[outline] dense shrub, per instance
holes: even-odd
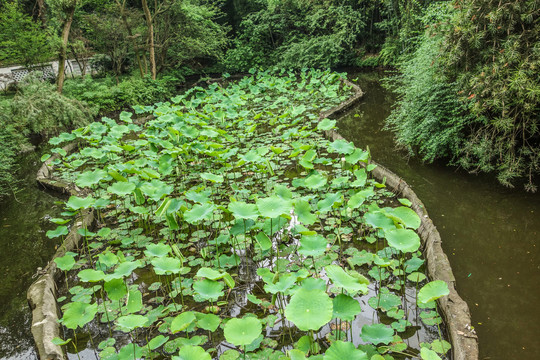
[[[234,46],[228,51],[224,61],[229,70],[236,71],[244,71],[254,66],[268,66],[275,65],[286,68],[320,67],[324,68],[352,64],[357,54],[360,36],[365,28],[365,15],[358,6],[349,1],[344,2],[338,5],[327,1],[318,1],[284,0],[265,3],[263,9],[247,15],[240,24],[240,30],[234,42]]]
[[[16,156],[24,149],[29,147],[27,137],[32,134],[40,134],[44,136],[54,135],[63,130],[83,126],[90,122],[95,114],[82,103],[76,100],[67,98],[56,91],[56,87],[52,84],[47,83],[30,76],[20,85],[18,93],[11,99],[7,99],[0,101],[0,150],[0,197],[10,194],[12,189],[16,188],[16,178],[14,174],[16,170]]]
[[[101,79],[94,79],[88,76],[83,80],[78,79],[66,82],[64,89],[64,94],[68,97],[83,101],[100,113],[117,111],[129,108],[133,105],[146,105],[166,100],[175,94],[176,86],[182,81],[176,77],[168,76],[164,76],[155,80],[151,80],[148,76],[142,79],[134,77],[125,78],[117,84],[116,78],[108,77]]]
[[[467,0],[456,4],[457,11],[452,19],[452,28],[445,32],[444,46],[441,52],[446,74],[453,81],[457,82],[463,99],[468,98],[472,100],[471,112],[476,118],[484,120],[475,122],[470,131],[470,135],[460,154],[459,163],[468,169],[484,171],[496,171],[499,181],[511,187],[516,178],[526,179],[528,183],[526,187],[530,190],[536,190],[532,177],[540,173],[540,79],[538,75],[540,66],[540,14],[537,0],[513,1]]]
[[[538,11],[533,5],[534,1],[514,2],[496,2],[484,0],[468,0],[454,6],[450,2],[431,7],[424,20],[428,28],[420,40],[420,46],[413,56],[400,65],[402,75],[393,81],[400,98],[397,108],[388,120],[389,127],[396,130],[398,142],[411,150],[416,149],[425,161],[431,161],[439,157],[449,158],[455,163],[470,171],[494,172],[501,183],[512,187],[516,181],[525,181],[527,190],[535,191],[534,179],[540,172],[540,87],[538,74],[540,55]]]
[[[400,67],[400,75],[390,79],[391,86],[399,96],[395,109],[387,120],[387,126],[396,132],[396,142],[403,147],[407,148],[411,154],[416,151],[424,161],[431,162],[437,158],[446,157],[452,158],[457,154],[462,143],[462,136],[465,125],[473,119],[468,113],[467,103],[460,101],[457,94],[458,90],[456,84],[448,81],[443,72],[437,57],[442,41],[442,36],[427,32],[423,38],[419,47],[408,60],[403,61]]]
[[[52,84],[38,80],[32,77],[27,77],[20,87],[19,91],[9,104],[10,122],[18,132],[25,135],[34,134],[40,134],[46,136],[54,135],[65,129],[83,126],[91,120],[95,114],[84,104],[79,101],[68,98],[56,92],[56,87]]]

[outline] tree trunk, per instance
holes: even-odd
[[[156,80],[156,73],[155,50],[154,37],[153,20],[146,0],[142,0],[142,4],[147,24],[149,35],[148,33],[149,43],[149,57],[151,68],[151,72],[152,80]]]
[[[121,16],[125,27],[128,32],[129,38],[131,39],[135,54],[136,58],[139,68],[141,76],[143,78],[145,74],[138,47],[130,25],[129,25],[125,11],[125,0],[124,0],[122,4],[121,4],[119,0],[115,0],[120,10]]]
[[[42,28],[45,29],[47,24],[46,23],[46,9],[44,0],[37,0],[38,12],[38,16],[41,21],[42,25]]]
[[[67,45],[69,37],[70,30],[75,10],[75,4],[66,11],[67,17],[65,21],[62,32],[62,45],[60,50],[59,59],[59,63],[57,85],[58,86],[57,91],[62,94],[63,85],[65,77],[65,63],[67,56]]]

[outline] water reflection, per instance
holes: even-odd
[[[26,291],[33,280],[32,277],[38,267],[46,265],[54,252],[56,243],[45,236],[45,231],[54,227],[47,219],[55,214],[57,209],[54,203],[56,198],[38,189],[35,179],[35,175],[40,164],[39,153],[32,153],[24,156],[20,162],[22,182],[15,198],[8,199],[0,204],[0,326],[0,359],[4,360],[29,359],[36,359],[31,331],[31,314],[26,299]]]

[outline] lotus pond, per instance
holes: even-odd
[[[417,229],[421,222],[407,199],[400,199],[371,177],[370,153],[344,140],[328,141],[322,132],[335,128],[335,120],[319,119],[319,113],[341,103],[353,94],[340,75],[326,71],[305,70],[299,73],[259,71],[225,87],[213,84],[206,88],[196,87],[166,103],[134,108],[136,115],[123,111],[118,122],[107,118],[50,140],[60,157],[54,161],[56,175],[77,185],[80,195],[70,197],[60,218],[51,219],[58,226],[46,235],[61,242],[79,212],[93,210],[97,220],[92,228],[78,229],[84,239],[79,254],[69,253],[54,261],[65,274],[61,296],[63,339],[54,339],[76,355],[82,350],[102,359],[170,358],[177,359],[403,359],[407,358],[440,359],[450,355],[435,300],[449,292],[444,282],[426,280]],[[78,140],[78,150],[68,155],[60,146]]]

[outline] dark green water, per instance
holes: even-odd
[[[408,182],[423,202],[441,235],[444,249],[450,260],[456,279],[458,292],[470,306],[473,324],[479,337],[480,359],[540,359],[540,310],[539,306],[540,286],[540,227],[540,194],[531,194],[518,189],[508,189],[501,186],[491,177],[470,175],[462,171],[439,164],[425,165],[413,158],[407,159],[406,154],[395,149],[392,132],[382,130],[385,119],[389,114],[396,98],[391,93],[380,86],[378,73],[359,75],[358,83],[366,94],[360,104],[338,121],[339,132],[346,138],[361,147],[369,146],[373,159],[390,169]]]
[[[31,315],[26,299],[26,291],[33,280],[32,277],[38,267],[44,267],[54,254],[56,242],[45,237],[46,230],[56,227],[46,219],[57,214],[56,198],[39,189],[35,180],[36,172],[41,164],[38,153],[30,153],[23,156],[19,164],[22,170],[19,176],[23,179],[16,197],[0,203],[0,356],[1,360],[30,359],[36,359],[33,339],[30,331]]]

